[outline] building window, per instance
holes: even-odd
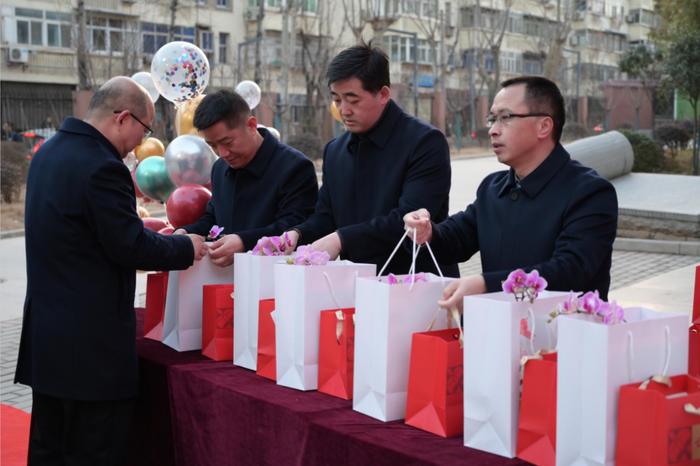
[[[411,14],[418,15],[420,7],[420,0],[404,0],[402,4],[403,12],[403,13],[407,14]]]
[[[122,19],[97,16],[89,16],[87,21],[88,45],[91,51],[100,52],[123,52],[124,46],[125,25]]]
[[[227,63],[229,43],[229,34],[221,32],[219,34],[219,63]]]
[[[227,8],[229,3],[228,4],[228,0],[217,0],[216,2],[216,6],[222,8]]]
[[[214,53],[213,36],[214,38],[212,31],[202,30],[199,34],[200,43],[200,47],[208,56]]]
[[[315,0],[302,0],[301,3],[301,8],[303,12],[316,12],[317,10],[317,1]]]
[[[423,0],[423,9],[422,7],[423,16],[429,18],[437,18],[437,2],[430,0]]]
[[[64,13],[23,8],[16,8],[15,11],[17,31],[16,41],[20,44],[55,47],[71,48],[71,37],[72,19],[70,14]]]
[[[157,50],[168,42],[168,26],[164,24],[141,22],[141,29],[143,48],[143,53],[156,54]],[[175,26],[174,31],[173,40],[178,41],[184,41],[194,43],[195,31],[193,27],[187,27]]]

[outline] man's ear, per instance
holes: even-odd
[[[252,115],[250,116],[249,116],[246,122],[246,126],[253,131],[257,131],[257,127],[258,123],[256,117]]]
[[[386,86],[382,86],[382,87],[379,91],[380,102],[383,104],[387,104],[391,97],[391,91],[390,87],[385,85]]]
[[[537,135],[538,139],[546,139],[551,138],[554,130],[554,123],[552,118],[546,117],[548,118],[542,118],[538,125],[537,130]]]

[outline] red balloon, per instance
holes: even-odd
[[[134,188],[136,197],[138,198],[142,198],[144,196],[142,192],[140,190],[137,183],[135,178],[135,174],[136,168],[133,168],[135,169],[131,171],[131,175]]]
[[[166,213],[169,220],[173,227],[176,228],[196,222],[204,213],[207,203],[211,197],[211,192],[201,185],[187,184],[179,187],[173,191],[166,203]]]
[[[147,217],[142,219],[144,224],[144,227],[150,230],[157,232],[164,228],[168,226],[166,221],[163,220],[163,219],[151,217]]]
[[[172,235],[175,229],[171,226],[167,226],[158,231],[159,234],[164,235]]]

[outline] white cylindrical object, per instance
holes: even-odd
[[[630,173],[634,162],[634,156],[631,144],[625,136],[617,131],[611,131],[603,134],[578,140],[564,146],[572,157],[583,165],[594,169],[602,176],[609,180]]]

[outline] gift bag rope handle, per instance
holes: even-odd
[[[686,403],[684,406],[684,411],[689,414],[700,416],[700,406],[695,406],[691,403]]]
[[[665,326],[665,342],[666,346],[664,366],[660,375],[655,375],[651,376],[645,380],[640,384],[639,389],[643,390],[647,388],[650,382],[654,382],[666,385],[670,388],[672,384],[671,380],[668,374],[671,356],[670,326]]]
[[[331,298],[337,310],[335,314],[337,320],[336,325],[336,340],[339,345],[342,334],[343,330],[343,324],[344,316],[342,311],[342,307],[339,305],[339,301],[336,296],[332,282],[327,272],[323,272],[323,274],[331,296]],[[356,279],[359,276],[359,272],[355,270],[355,275]],[[354,314],[353,316],[353,325],[354,323]]]
[[[422,245],[417,245],[415,239],[415,228],[410,228],[405,231],[387,260],[380,270],[377,276],[381,277],[383,273],[395,255],[405,238],[412,233],[412,262],[408,274],[412,276],[411,285],[408,290],[412,290],[415,280],[415,267],[418,254]],[[429,252],[440,278],[444,281],[444,276],[431,248],[429,244],[425,242],[425,245]]]

